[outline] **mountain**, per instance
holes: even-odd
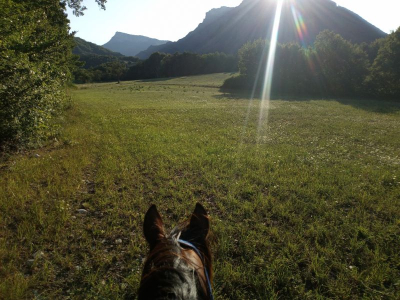
[[[121,57],[125,56],[120,53],[114,52],[107,49],[103,47],[87,41],[78,37],[74,37],[75,44],[76,44],[73,50],[73,54],[80,55],[80,56],[85,55],[101,55],[108,56]]]
[[[207,13],[203,22],[193,31],[177,42],[170,42],[160,46],[153,46],[135,56],[144,59],[148,57],[155,51],[171,53],[188,51],[198,53],[224,52],[228,54],[235,54],[246,42],[261,38],[270,39],[273,25],[277,2],[276,0],[244,0],[238,7],[230,8],[225,7],[214,9]],[[339,6],[331,0],[292,0],[285,1],[282,10],[278,39],[279,43],[297,42],[305,46],[312,44],[319,33],[326,29],[339,33],[344,38],[354,43],[371,42],[379,38],[386,37],[385,33],[348,9]]]
[[[160,45],[164,44],[169,41],[164,41],[138,35],[132,35],[120,32],[116,32],[114,36],[112,37],[110,41],[103,45],[103,47],[113,51],[119,52],[127,56],[134,56],[140,52],[148,48],[153,45]]]

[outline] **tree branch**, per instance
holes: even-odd
[[[82,4],[83,0],[60,0],[61,4],[66,5],[67,5],[73,10],[73,14],[78,17],[84,15],[84,12],[87,8],[83,5]],[[106,0],[95,0],[95,1],[99,6],[100,8],[104,10],[106,9],[105,4],[108,1]]]

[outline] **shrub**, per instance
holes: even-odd
[[[400,27],[398,30],[392,33],[380,43],[380,47],[377,56],[372,65],[370,75],[367,80],[368,85],[370,86],[376,96],[382,96],[392,98],[400,98]]]
[[[326,94],[337,96],[346,96],[360,94],[364,88],[363,84],[368,74],[369,63],[367,55],[360,47],[345,40],[338,34],[325,30],[318,35],[314,44],[316,61],[314,63],[318,66],[321,73],[317,75],[321,76],[326,89]]]
[[[64,86],[68,82],[72,60],[71,51],[72,45],[72,38],[68,32],[68,21],[64,13],[64,6],[57,0],[23,1],[3,0],[0,5],[0,31],[1,35],[0,46],[0,145],[3,147],[12,145],[16,147],[36,144],[45,138],[54,133],[55,128],[53,120],[61,111],[66,97]]]
[[[243,75],[235,75],[225,80],[221,88],[222,90],[241,89],[247,90],[252,88],[252,84],[248,77],[247,77]]]

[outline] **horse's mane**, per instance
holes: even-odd
[[[188,232],[182,231],[185,226],[178,226],[166,237],[157,244],[147,257],[143,271],[141,285],[139,289],[139,300],[148,300],[153,299],[157,300],[166,299],[186,300],[207,299],[207,295],[204,289],[202,288],[198,274],[190,263],[181,254],[181,247],[178,242],[179,236],[186,236]],[[204,254],[205,264],[211,272],[211,261],[210,252],[208,246],[199,250]]]

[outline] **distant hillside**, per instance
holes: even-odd
[[[208,12],[203,22],[197,28],[182,39],[176,42],[170,42],[164,45],[151,47],[135,56],[144,59],[149,57],[152,53],[158,51],[166,53],[182,52],[186,51],[200,53],[224,52],[230,54],[236,53],[240,47],[248,41],[263,38],[269,39],[272,29],[277,2],[276,0],[244,0],[238,7],[230,8],[224,7]],[[285,2],[282,13],[278,40],[280,43],[297,42],[306,46],[312,44],[319,32],[328,29],[340,34],[344,38],[354,43],[371,42],[379,38],[386,37],[385,33],[348,9],[338,6],[332,0],[293,0]],[[296,28],[302,28],[301,34]],[[296,24],[295,17],[300,21]],[[303,19],[304,25],[300,24]]]
[[[143,36],[126,34],[126,33],[117,32],[110,41],[103,45],[104,48],[121,53],[127,56],[134,56],[140,52],[147,49],[151,46],[155,46],[164,44],[169,41],[164,41],[151,38]]]
[[[80,55],[103,55],[110,56],[121,57],[125,56],[120,53],[114,52],[101,46],[99,46],[93,43],[87,41],[78,37],[74,37],[74,42],[75,40],[76,45],[73,50],[73,54]]]
[[[138,61],[138,58],[125,56],[120,53],[111,51],[103,47],[87,41],[86,40],[76,37],[74,39],[76,45],[73,50],[73,54],[79,55],[79,60],[85,63],[84,64],[83,68],[88,69],[97,67],[103,64],[108,63],[114,61],[118,61],[128,66],[130,66]]]

